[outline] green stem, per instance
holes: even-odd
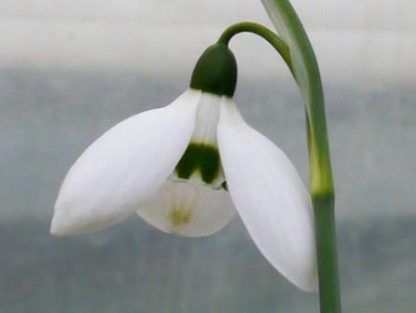
[[[339,282],[337,264],[336,241],[335,216],[334,211],[334,199],[328,196],[322,197],[314,196],[312,199],[314,208],[315,218],[315,225],[317,241],[319,280],[320,297],[321,313],[336,313],[341,312],[341,305],[339,287]]]
[[[286,63],[293,75],[292,62],[288,45],[274,32],[260,24],[252,22],[241,22],[231,26],[224,30],[224,31],[218,40],[218,42],[223,44],[228,45],[233,36],[239,33],[246,32],[252,33],[260,36],[272,45],[275,50],[279,53]]]
[[[272,21],[283,38],[288,44],[292,61],[291,66],[305,103],[307,124],[310,171],[310,185],[312,200],[314,208],[319,279],[320,301],[321,313],[341,313],[340,293],[338,273],[334,203],[334,190],[326,123],[324,99],[319,70],[314,52],[307,35],[295,11],[288,0],[262,0],[265,7]]]

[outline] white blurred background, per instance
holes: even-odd
[[[244,20],[255,20],[270,25],[259,1],[235,0],[188,1],[184,0],[166,1],[161,0],[147,1],[122,0],[118,1],[78,0],[69,1],[55,0],[2,0],[0,4],[0,36],[1,40],[0,61],[2,66],[21,66],[41,68],[51,68],[55,67],[124,70],[135,70],[152,75],[156,73],[176,72],[178,67],[192,67],[187,56],[196,56],[210,41],[215,41],[221,30],[232,23]],[[330,79],[360,79],[375,78],[381,75],[397,80],[408,81],[415,69],[414,55],[416,51],[414,42],[416,1],[402,0],[397,2],[386,0],[348,1],[316,1],[312,4],[305,0],[298,0],[293,3],[307,28],[316,48],[324,73],[330,73]],[[253,45],[251,41],[243,41],[237,53],[248,57],[256,54],[256,65],[250,75],[276,74],[269,59],[263,57],[274,53]],[[156,51],[170,52],[162,55]]]
[[[230,24],[244,20],[253,20],[272,27],[260,1],[214,0],[117,0],[0,0],[0,239],[0,312],[181,312],[318,312],[316,295],[305,295],[286,283],[259,255],[238,219],[217,235],[203,239],[191,240],[167,236],[134,218],[103,232],[83,237],[57,239],[48,235],[48,225],[56,195],[64,175],[79,154],[100,134],[119,121],[138,112],[167,104],[186,88],[195,62],[205,48],[216,41],[222,30]],[[337,209],[344,312],[414,312],[416,283],[416,217],[415,196],[416,72],[416,4],[414,0],[318,1],[294,0],[293,3],[309,34],[320,64],[326,96],[328,118],[337,195]],[[243,34],[232,40],[231,46],[237,57],[240,73],[236,99],[247,120],[281,146],[294,161],[307,182],[307,163],[303,108],[296,87],[282,61],[267,44],[251,35]]]

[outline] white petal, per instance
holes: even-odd
[[[195,129],[193,133],[191,141],[197,143],[213,145],[217,146],[217,129],[219,118],[219,106],[221,102],[221,97],[217,95],[205,92],[202,93],[196,117]]]
[[[168,106],[152,110],[133,116],[118,124],[108,131],[94,142],[79,158],[69,171],[62,185],[55,207],[55,211],[51,227],[51,233],[62,235],[83,233],[100,229],[118,222],[135,212],[139,203],[155,193],[162,185],[165,180],[173,171],[178,161],[184,152],[191,138],[194,128],[197,105],[201,96],[200,92],[188,90]]]
[[[225,99],[221,105],[220,120],[218,128],[218,144],[229,191],[233,202],[252,238],[259,249],[271,264],[290,281],[298,287],[306,291],[311,291],[315,289],[317,284],[315,244],[313,215],[309,195],[293,165],[283,152],[269,140],[246,124],[232,101]]]
[[[184,236],[206,236],[215,233],[227,225],[234,215],[234,209],[230,198],[228,192],[219,186],[216,190],[213,186],[204,183],[195,177],[188,180],[180,179],[173,177],[166,181],[162,188],[150,199],[145,203],[141,205],[138,211],[139,215],[150,224],[163,231],[168,233],[172,233]]]

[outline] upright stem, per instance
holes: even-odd
[[[291,66],[305,103],[307,126],[310,169],[310,187],[315,216],[315,221],[319,282],[321,313],[341,313],[340,293],[338,273],[334,203],[334,190],[326,123],[324,100],[319,70],[314,52],[307,35],[296,13],[288,0],[261,0],[277,30],[289,47],[291,58]]]
[[[337,266],[336,239],[335,219],[334,210],[334,199],[328,196],[323,197],[313,196],[312,198],[315,216],[315,225],[317,241],[319,279],[320,299],[321,313],[337,313],[341,312],[338,271]]]

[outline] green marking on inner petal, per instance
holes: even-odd
[[[225,180],[221,185],[221,186],[224,190],[228,191],[228,188],[227,183]]]
[[[198,171],[200,172],[202,179],[205,183],[210,184],[213,182],[218,175],[220,171],[220,158],[218,150],[216,146],[200,143],[190,143],[184,154],[176,167],[176,172],[179,178],[187,179],[191,177],[191,175]]]
[[[173,226],[177,227],[185,225],[189,223],[191,218],[192,213],[190,209],[182,208],[174,208],[170,213],[169,217],[171,222]]]

